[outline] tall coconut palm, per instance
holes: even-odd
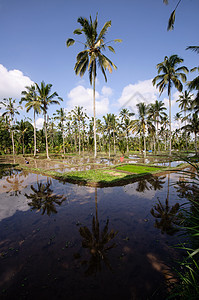
[[[169,121],[167,113],[166,116],[162,118],[161,123],[161,130],[164,136],[165,140],[165,152],[167,149],[167,141],[168,131],[167,126],[169,126]]]
[[[103,116],[105,123],[105,127],[104,125],[105,132],[106,130],[108,134],[109,146],[109,158],[110,156],[110,147],[111,149],[110,142],[110,137],[112,129],[113,116],[114,115],[109,113],[105,116]]]
[[[108,28],[111,27],[111,21],[107,21],[104,25],[102,29],[98,35],[97,31],[98,21],[97,16],[93,22],[91,15],[89,20],[80,16],[76,21],[81,25],[81,29],[77,29],[72,33],[79,35],[84,34],[86,39],[86,43],[83,43],[85,49],[83,51],[79,52],[76,58],[76,63],[74,68],[76,75],[83,76],[88,67],[90,84],[93,86],[93,105],[94,127],[94,158],[97,154],[96,135],[96,125],[95,96],[95,87],[97,72],[97,64],[102,72],[106,81],[107,81],[106,72],[105,72],[107,68],[111,74],[112,72],[112,67],[117,70],[117,68],[109,58],[102,54],[102,51],[108,48],[111,52],[115,53],[113,46],[107,45],[111,42],[105,42],[105,38]],[[66,42],[67,48],[75,43],[74,39],[69,38]],[[118,39],[115,39],[114,42],[122,42]]]
[[[147,117],[148,109],[147,105],[143,102],[141,103],[139,103],[136,105],[138,109],[138,118],[139,118],[138,122],[140,126],[139,125],[140,130],[141,135],[142,134],[144,145],[144,156],[146,156],[146,137],[145,137],[147,122]]]
[[[54,119],[59,121],[61,126],[62,135],[63,143],[63,152],[65,156],[65,145],[64,130],[64,123],[66,122],[67,118],[66,114],[63,108],[58,109],[60,110],[56,110],[56,113],[52,114],[55,116]]]
[[[114,154],[116,154],[115,141],[116,138],[115,137],[117,132],[118,126],[118,120],[116,115],[114,114],[112,114],[111,119],[111,124],[113,136],[114,152]]]
[[[186,90],[185,89],[184,93],[183,93],[180,95],[178,100],[176,101],[179,102],[179,107],[184,113],[185,127],[186,125],[186,116],[187,118],[186,113],[188,109],[189,109],[191,105],[192,99],[193,94],[190,94],[190,92]],[[188,150],[187,145],[187,135],[185,130],[186,147],[186,151]]]
[[[78,124],[78,128],[79,144],[79,156],[81,152],[81,124],[84,112],[83,114],[83,107],[78,106],[74,106],[76,107],[71,111],[73,118],[77,123]]]
[[[125,132],[126,136],[127,150],[127,154],[129,151],[129,133],[131,129],[132,131],[132,121],[130,119],[131,116],[134,116],[134,113],[130,113],[130,111],[128,109],[124,108],[120,111],[119,117],[120,115],[121,120],[121,124]]]
[[[58,102],[60,101],[53,99],[59,95],[55,92],[54,93],[50,95],[51,91],[52,84],[45,84],[45,83],[43,80],[41,83],[41,87],[36,83],[35,83],[39,97],[40,100],[42,104],[41,107],[43,111],[44,117],[44,127],[45,133],[46,147],[46,151],[47,159],[49,159],[48,145],[47,130],[47,112],[49,105],[54,104],[61,104]],[[62,101],[62,98],[58,97],[58,99]]]
[[[4,98],[3,101],[0,102],[2,104],[5,106],[5,110],[3,114],[2,113],[3,118],[4,116],[8,116],[10,130],[11,132],[12,145],[13,151],[13,157],[15,154],[14,135],[13,125],[15,114],[20,114],[18,110],[19,108],[23,109],[22,108],[21,106],[16,106],[16,99],[13,100],[12,98],[6,99],[8,98]]]
[[[195,139],[195,149],[196,155],[198,155],[197,150],[197,136],[199,133],[199,118],[197,113],[195,112],[192,116],[191,118],[188,118],[188,122],[189,122],[187,125],[182,127],[182,129],[188,132],[194,133]]]
[[[163,117],[167,116],[165,115],[167,114],[163,111],[167,109],[166,108],[163,102],[161,101],[156,100],[155,103],[151,103],[149,106],[148,111],[148,115],[149,119],[154,121],[156,128],[156,140],[158,144],[158,152],[159,150],[159,145],[158,130],[159,130],[158,126]]]
[[[20,103],[24,102],[24,101],[26,102],[25,107],[26,107],[26,111],[29,112],[32,108],[34,112],[34,156],[36,156],[36,148],[37,150],[36,141],[36,113],[37,115],[41,113],[41,108],[42,104],[40,98],[38,97],[35,85],[31,85],[30,87],[28,86],[25,87],[27,91],[22,91],[22,93],[20,93],[24,96],[21,99]]]
[[[154,78],[152,82],[154,86],[155,84],[159,88],[160,96],[167,87],[167,90],[169,98],[169,111],[170,133],[170,146],[169,153],[171,156],[171,91],[173,84],[180,93],[182,91],[183,87],[182,83],[186,81],[186,77],[185,73],[189,73],[187,67],[183,66],[177,68],[178,65],[184,61],[184,60],[177,55],[172,55],[169,57],[165,56],[164,61],[158,64],[157,64],[156,68],[158,69],[158,75]],[[179,79],[180,77],[182,81],[182,82]]]

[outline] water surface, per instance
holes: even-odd
[[[172,267],[179,254],[171,245],[178,243],[180,238],[178,234],[180,217],[179,206],[186,200],[178,197],[178,190],[171,184],[179,180],[179,175],[172,173],[161,177],[156,176],[123,186],[106,188],[92,188],[66,183],[43,176],[14,170],[2,175],[0,181],[0,293],[1,299],[72,299],[165,299],[165,294],[168,289],[166,281],[172,274]],[[172,207],[174,214],[170,214]]]

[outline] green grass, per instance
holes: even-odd
[[[27,170],[44,175],[50,176],[56,179],[70,182],[94,186],[110,186],[124,184],[128,182],[134,181],[137,177],[148,176],[151,174],[157,173],[163,169],[162,167],[152,167],[129,165],[125,165],[116,167],[92,170],[82,171],[76,171],[61,173],[52,170],[38,169],[30,167],[30,165],[26,166],[19,165],[20,169],[24,169]]]
[[[153,173],[164,169],[162,167],[158,167],[142,166],[134,164],[127,164],[129,165],[124,165],[116,167],[117,170],[120,170],[130,172],[136,174],[149,173]]]

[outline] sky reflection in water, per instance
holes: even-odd
[[[28,173],[14,171],[8,176],[3,176],[0,181],[0,267],[0,295],[6,299],[17,299],[21,298],[36,299],[39,295],[45,299],[78,299],[82,298],[91,299],[145,299],[153,295],[153,299],[164,299],[164,292],[166,288],[164,282],[173,259],[177,257],[177,251],[169,246],[175,244],[180,240],[177,234],[180,217],[179,206],[186,200],[178,197],[176,189],[171,183],[178,181],[179,175],[172,173],[160,177],[156,176],[123,186],[104,188],[94,188],[75,185],[60,182],[47,177]],[[169,274],[173,273],[170,269]]]

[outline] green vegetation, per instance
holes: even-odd
[[[74,171],[62,173],[51,170],[47,170],[39,168],[35,168],[30,166],[19,165],[18,168],[50,176],[57,179],[74,183],[89,185],[105,186],[109,185],[120,184],[134,180],[138,177],[154,174],[160,172],[164,170],[168,170],[168,168],[162,167],[154,167],[139,165],[127,165],[121,166],[121,165],[114,167],[109,167],[101,169],[90,170],[84,171]]]
[[[185,171],[182,173],[187,174],[188,179],[190,175],[193,181],[180,181],[176,184],[178,184],[179,196],[186,197],[189,201],[185,207],[181,210],[184,216],[184,220],[183,224],[184,230],[184,234],[186,237],[186,241],[182,244],[177,246],[180,250],[186,252],[183,260],[179,262],[176,268],[177,284],[175,284],[171,294],[171,299],[190,299],[198,299],[199,297],[199,236],[199,201],[198,203],[199,195],[199,168],[196,164],[190,163],[196,170],[191,172]]]
[[[124,165],[116,167],[116,169],[129,172],[136,174],[142,174],[149,173],[153,173],[161,170],[165,168],[145,166],[141,166],[136,164],[130,164],[128,165]]]

